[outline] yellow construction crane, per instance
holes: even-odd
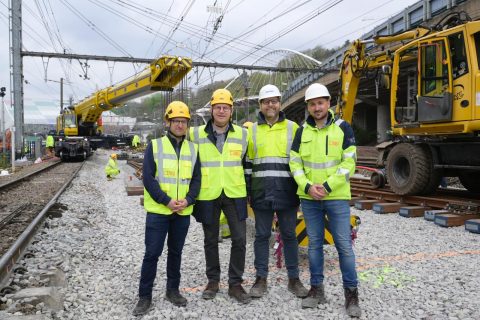
[[[162,56],[154,61],[143,71],[117,84],[98,91],[78,103],[63,110],[57,118],[56,125],[58,138],[55,144],[55,154],[63,159],[82,157],[86,159],[95,147],[95,142],[101,141],[101,134],[103,130],[101,120],[101,116],[103,112],[122,105],[129,100],[158,91],[171,91],[184,77],[192,69],[192,60],[187,58],[168,56]]]

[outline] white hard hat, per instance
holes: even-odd
[[[326,97],[330,98],[331,97],[328,90],[324,85],[318,83],[314,83],[308,87],[305,93],[305,102],[306,102],[311,99],[316,98],[322,97]]]
[[[259,94],[259,102],[263,99],[273,97],[277,97],[281,98],[281,94],[279,90],[275,85],[267,84],[260,89]]]

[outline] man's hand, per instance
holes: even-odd
[[[327,193],[326,192],[325,188],[320,184],[314,184],[312,185],[311,185],[308,191],[308,194],[315,200],[320,200],[325,197]]]
[[[174,212],[177,212],[183,210],[183,209],[177,200],[171,199],[168,205],[166,206]]]
[[[179,210],[177,211],[181,211],[185,209],[188,205],[188,201],[185,199],[181,199],[177,201],[177,206],[178,204]]]

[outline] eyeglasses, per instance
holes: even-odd
[[[262,104],[267,105],[271,104],[275,105],[281,102],[280,101],[279,99],[265,99],[261,101]]]
[[[186,125],[188,124],[188,121],[187,120],[173,119],[169,121],[171,122],[171,123],[175,125],[179,124]]]
[[[221,106],[215,105],[217,106],[213,106],[212,109],[216,111],[225,111],[223,112],[231,111],[232,107],[228,106]]]

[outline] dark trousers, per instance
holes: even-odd
[[[231,246],[229,268],[228,275],[229,279],[228,281],[229,285],[234,285],[242,283],[245,264],[246,246],[246,220],[240,221],[239,222],[234,200],[228,197],[222,192],[221,196],[214,201],[213,216],[213,224],[202,224],[204,233],[204,246],[206,261],[206,274],[209,281],[220,281],[220,266],[218,245],[219,231],[219,223],[220,211],[223,210],[228,222],[231,234]]]
[[[284,244],[283,248],[288,276],[290,278],[298,278],[299,274],[298,261],[298,243],[295,230],[296,229],[297,207],[275,211],[277,215],[282,240]],[[268,275],[269,253],[269,241],[271,233],[274,211],[273,209],[265,210],[254,209],[255,219],[255,226],[256,232],[254,244],[254,251],[255,255],[254,264],[257,276],[266,278]]]
[[[181,216],[177,214],[167,215],[147,213],[145,235],[145,247],[146,247],[141,270],[141,276],[139,288],[139,297],[147,297],[151,298],[152,294],[153,284],[156,276],[158,260],[162,253],[165,240],[168,234],[167,245],[168,249],[167,262],[167,282],[166,286],[167,290],[178,290],[181,276],[180,272],[181,262],[181,256],[190,223],[190,216]]]

